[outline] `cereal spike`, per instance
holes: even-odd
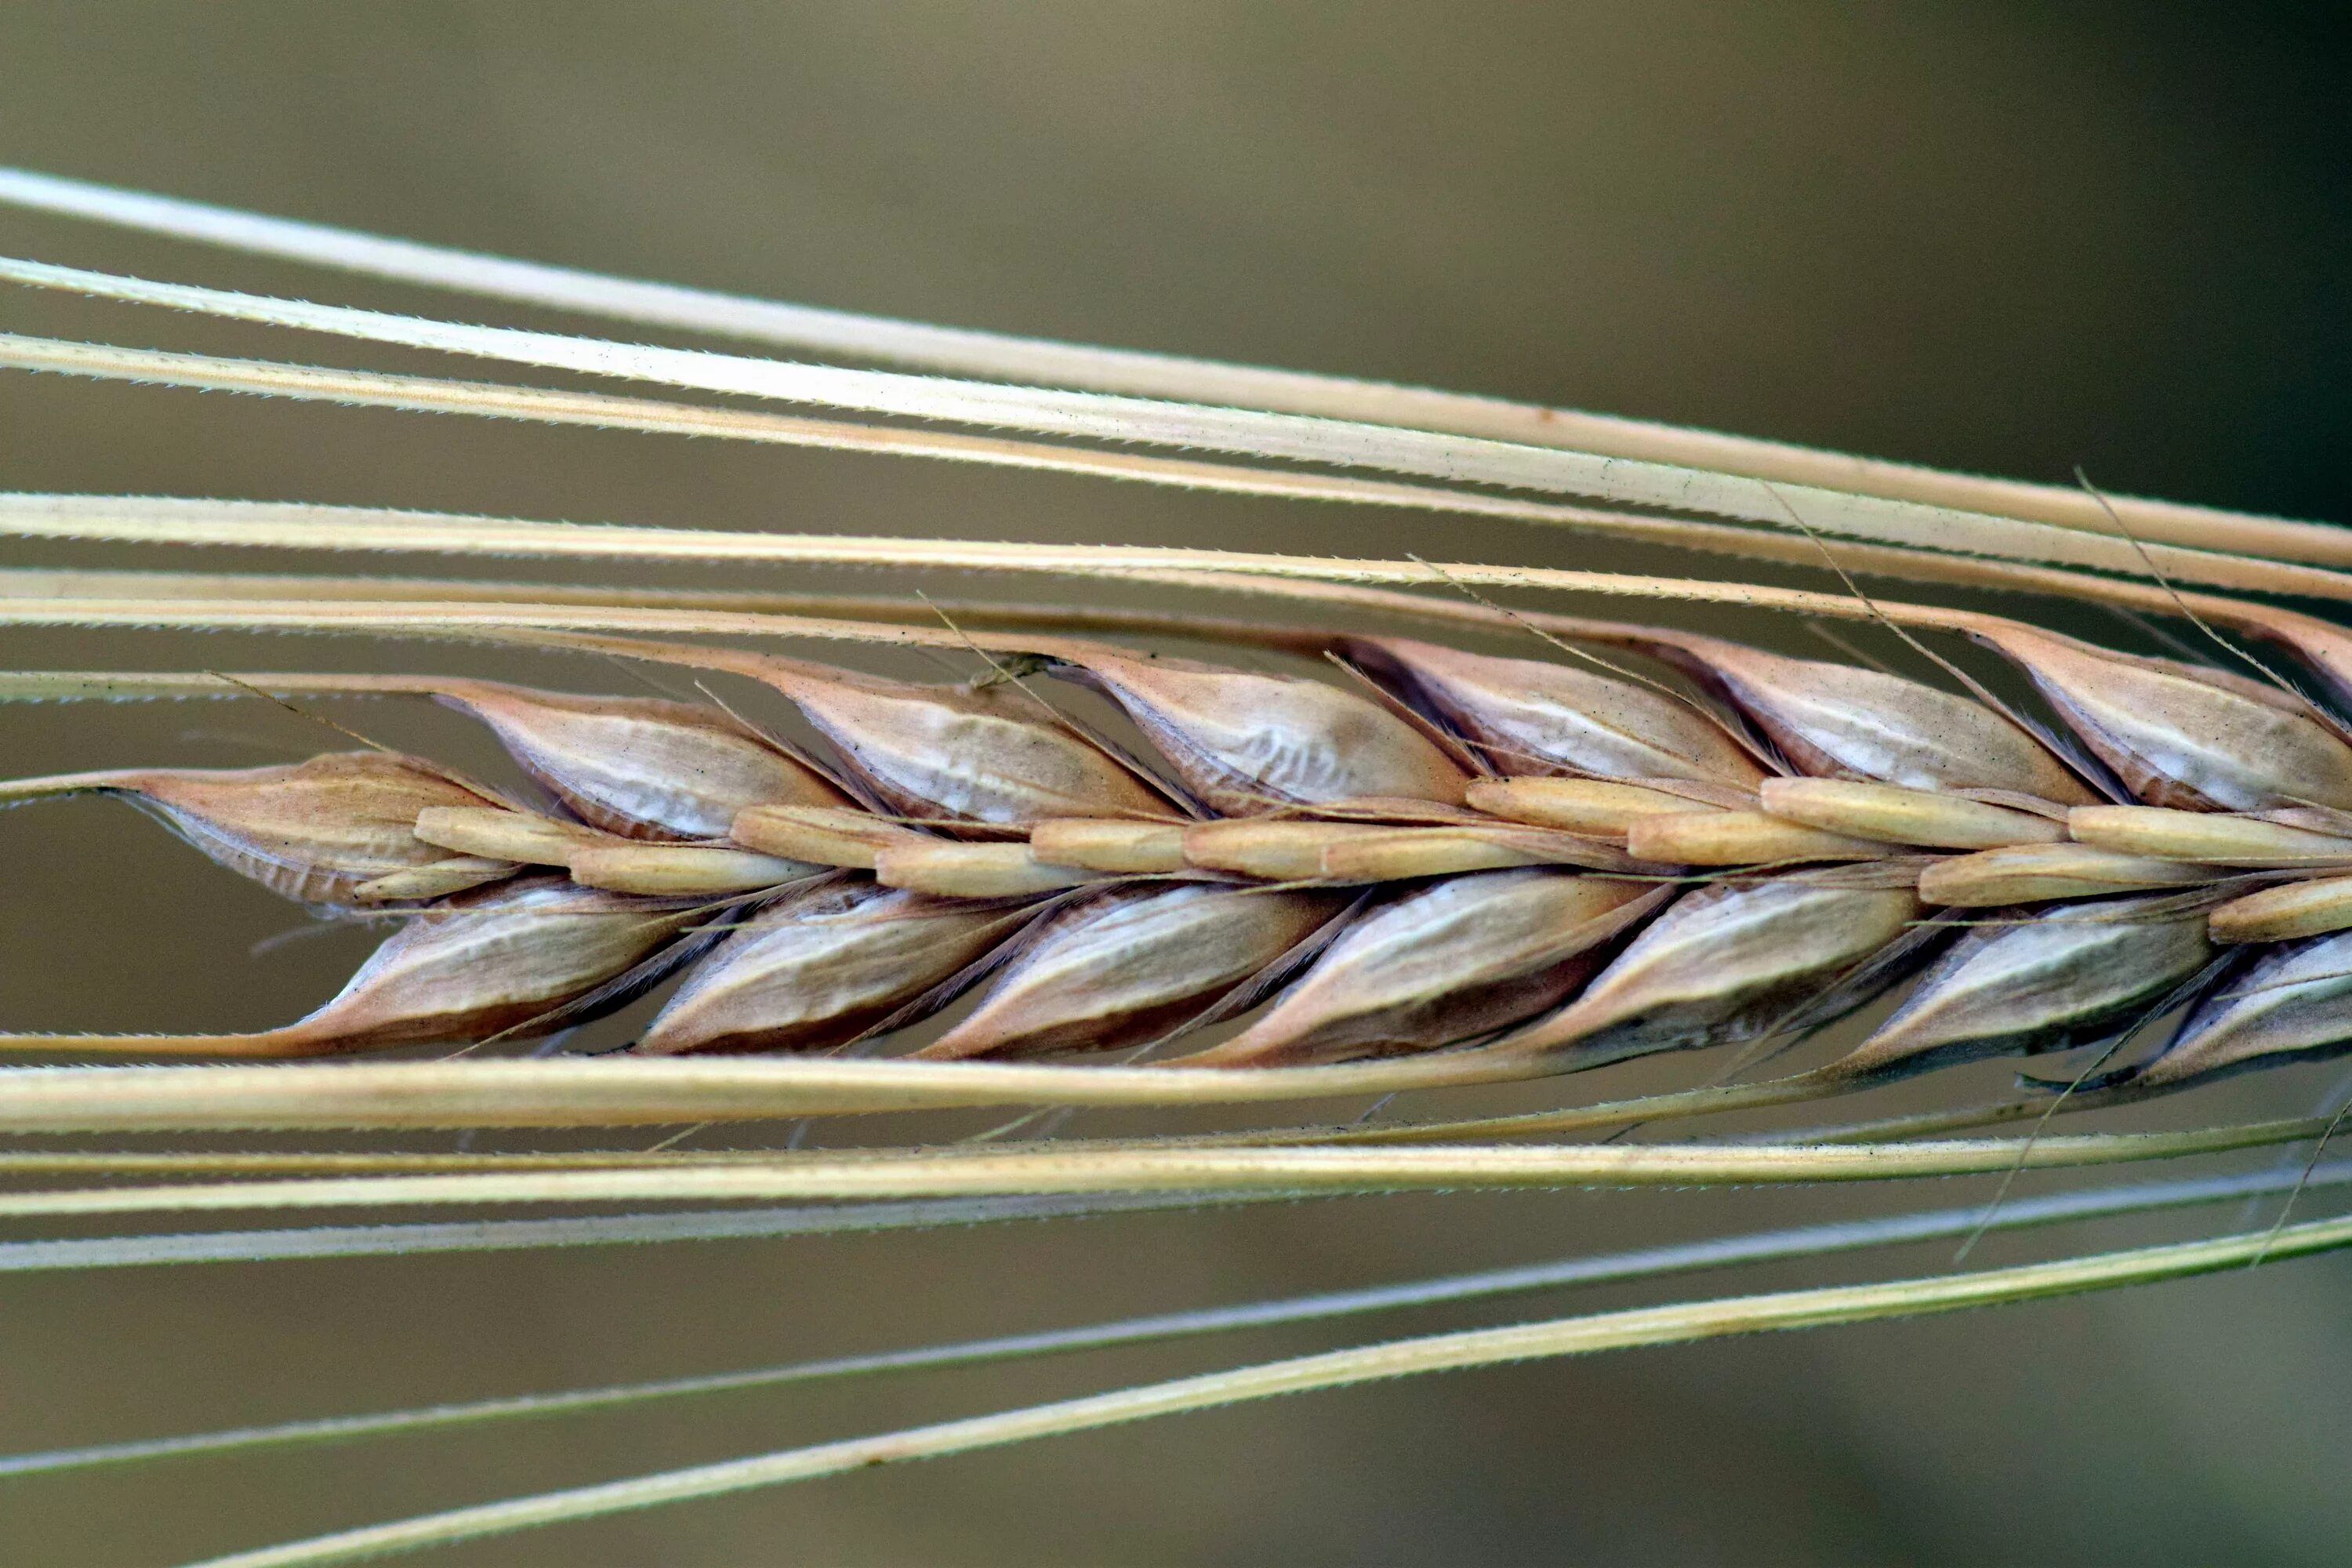
[[[142,807],[212,859],[290,899],[323,906],[376,901],[359,895],[362,886],[446,858],[444,850],[418,840],[411,829],[421,812],[445,809],[501,811],[495,798],[467,786],[430,763],[385,752],[326,753],[299,763],[240,770],[149,769],[86,773],[0,784],[0,804],[89,792],[119,795]]]
[[[1505,775],[1578,774],[1616,779],[1677,778],[1750,790],[1765,774],[1754,758],[1716,719],[1660,691],[1563,663],[1481,656],[1407,638],[1350,637],[1342,644],[1349,656],[1413,707],[1460,734]]]
[[[1633,882],[1532,868],[1458,877],[1416,890],[1359,919],[1270,1012],[1234,1040],[1182,1059],[1187,1066],[1239,1067],[1307,1065],[1433,1049],[1495,1032],[1557,1005],[1596,970],[1606,943],[1665,901],[1668,892]]]
[[[842,879],[792,891],[759,909],[693,970],[634,1047],[645,1054],[826,1050],[847,1044],[887,1021],[911,1023],[952,997],[933,994],[989,955],[1029,916],[1024,909],[948,900]]]
[[[1564,1071],[1658,1051],[1744,1041],[1774,1034],[1800,1005],[1823,997],[1852,978],[1867,975],[1871,982],[1840,995],[1837,1011],[1855,1006],[1901,976],[1897,965],[1871,963],[1895,944],[1923,911],[1908,886],[1873,886],[1836,876],[1807,873],[1744,885],[1718,884],[1685,894],[1640,934],[1576,1001],[1492,1047],[1496,1051],[1559,1056]]]
[[[2090,804],[2095,797],[2054,753],[2019,724],[1982,704],[1905,678],[1846,665],[1793,658],[1720,640],[1680,633],[1647,633],[1643,646],[1717,691],[1766,734],[1798,772],[1813,776],[1872,781],[1923,790],[1999,789],[2064,804]]]
[[[1048,917],[973,1014],[919,1055],[931,1058],[1009,1058],[1069,1050],[1105,1051],[1139,1045],[1176,1029],[1273,964],[1343,910],[1346,899],[1333,894],[1267,891],[1192,885],[1108,889]]]
[[[576,696],[484,681],[447,681],[435,686],[436,700],[471,714],[488,725],[518,763],[583,819],[607,831],[630,837],[696,839],[723,837],[740,811],[757,805],[847,805],[847,800],[824,778],[719,710],[677,700]]]
[[[2163,1049],[2126,1081],[2137,1089],[2168,1089],[2239,1071],[2339,1054],[2352,1045],[2352,932],[2338,932],[2286,944],[2265,952],[2195,1006]]]
[[[1900,1009],[1832,1069],[1855,1078],[1916,1071],[1999,1054],[2063,1050],[2129,1026],[2135,1009],[2159,1003],[2213,960],[2202,910],[2180,909],[2177,899],[2154,898],[2061,907],[2011,923],[1977,927],[1966,932],[1924,978]]]
[[[1364,696],[1302,677],[1253,673],[1181,660],[1143,658],[1112,649],[1056,642],[1053,651],[1066,661],[1063,672],[1098,688],[1120,704],[1194,793],[1213,810],[1235,817],[1291,805],[1325,805],[1380,796],[1460,805],[1468,778],[1463,770],[1412,725]]]
[[[1167,801],[1101,746],[1050,718],[1028,695],[1003,686],[971,688],[918,685],[779,658],[762,658],[742,668],[786,695],[832,743],[845,765],[888,809],[911,817],[1012,826],[1051,817],[1082,816],[1163,818],[1171,814]]]
[[[2144,805],[2202,811],[2259,811],[2302,805],[2352,809],[2352,747],[2301,701],[2282,692],[2173,662],[2134,658],[2010,622],[1975,629],[1973,636],[2015,661],[2074,731],[2098,754]]]

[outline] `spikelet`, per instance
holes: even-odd
[[[0,784],[0,803],[86,793],[115,795],[144,808],[207,857],[289,899],[316,905],[357,905],[436,895],[451,879],[466,887],[514,869],[478,865],[452,868],[446,849],[418,839],[412,829],[421,812],[435,810],[502,811],[502,803],[425,761],[379,751],[324,754],[299,763],[239,770],[149,769],[86,773]],[[386,879],[429,872],[420,882],[386,882]]]
[[[1108,1051],[1150,1042],[1181,1026],[1275,963],[1343,910],[1346,900],[1331,895],[1192,885],[1120,888],[1095,895],[1046,918],[974,1013],[919,1054],[931,1058],[1007,1058],[1065,1051]]]
[[[2095,797],[2049,749],[2016,722],[1979,703],[1892,674],[1825,662],[1797,659],[1692,634],[1659,632],[1646,638],[1646,647],[1719,694],[1755,724],[1799,773],[1818,777],[1871,781],[1915,789],[1999,791],[2066,805],[2092,803]]]
[[[1169,803],[1102,747],[1046,715],[1033,698],[1008,685],[971,688],[919,685],[770,658],[756,665],[758,677],[790,699],[833,745],[846,768],[892,813],[945,823],[1015,826],[1053,816],[1167,816]]]
[[[724,837],[740,811],[758,805],[844,806],[850,803],[822,776],[721,711],[678,700],[575,696],[478,680],[438,683],[436,698],[486,722],[519,765],[586,823],[628,837],[703,839]]]
[[[1404,895],[1360,919],[1273,1009],[1234,1039],[1184,1059],[1188,1065],[1209,1067],[1297,1065],[1432,1049],[1492,1033],[1558,1005],[1592,973],[1607,943],[1669,896],[1636,883],[1528,868],[1457,877]]]
[[[2260,811],[2302,805],[2352,809],[2352,748],[2302,700],[2251,681],[2174,662],[2123,655],[2011,623],[1974,634],[2017,663],[2066,722],[2145,805],[2200,811]]]
[[[2126,1080],[2140,1088],[2167,1089],[2284,1061],[2335,1056],[2352,1045],[2352,934],[2339,932],[2269,948],[2216,988],[2190,1012],[2164,1049]]]
[[[2009,1052],[2061,1050],[2139,1022],[2139,1014],[2198,974],[2214,957],[2201,910],[2166,897],[2080,903],[1969,930],[1923,977],[1903,1007],[1834,1067],[1853,1077],[1884,1076]]]
[[[1510,776],[1566,774],[1607,779],[1676,779],[1750,791],[1766,775],[1753,756],[1720,723],[1696,709],[1661,692],[1563,663],[1479,656],[1408,638],[1351,637],[1341,644],[1348,655],[1412,706],[1455,732],[1497,773]]]
[[[1497,1042],[1494,1050],[1554,1058],[1563,1069],[1592,1066],[1655,1051],[1741,1042],[1780,1031],[1809,1004],[1811,1024],[1827,1023],[1903,977],[1901,960],[1925,956],[1923,938],[1906,934],[1922,911],[1906,872],[1872,868],[1864,876],[1846,871],[1806,871],[1770,880],[1706,887],[1684,894],[1654,921],[1578,998],[1560,1010]]]
[[[940,899],[843,879],[792,891],[745,917],[694,970],[635,1045],[638,1053],[664,1055],[711,1052],[827,1050],[848,1043],[896,1015],[909,1024],[952,998],[950,994],[922,1000],[985,958],[1029,918],[1024,907]]]
[[[1063,673],[1094,686],[1118,701],[1197,797],[1222,816],[1237,816],[1282,807],[1386,799],[1460,805],[1468,778],[1462,769],[1417,729],[1364,697],[1301,677],[1245,672],[1184,660],[1143,658],[1084,645],[1055,644]]]
[[[698,951],[699,939],[682,934],[700,918],[700,906],[690,901],[645,900],[582,889],[554,878],[528,878],[468,893],[408,914],[402,929],[383,942],[334,998],[294,1024],[252,1035],[155,1037],[151,1049],[212,1056],[308,1057],[345,1054],[404,1046],[475,1044],[495,1037],[528,1038],[593,1019],[630,1001]]]

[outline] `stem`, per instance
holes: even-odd
[[[627,1510],[1084,1431],[1288,1394],[1526,1360],[1937,1313],[2048,1299],[2215,1272],[2262,1258],[2307,1256],[2352,1245],[2352,1217],[2292,1226],[2273,1236],[2245,1235],[2087,1256],[1999,1270],[1701,1301],[1430,1336],[1285,1360],[907,1430],[466,1508],[218,1558],[201,1568],[301,1568],[594,1518]]]
[[[1236,1306],[1168,1313],[1025,1334],[656,1381],[310,1420],[0,1458],[0,1479],[217,1453],[379,1436],[500,1421],[581,1414],[655,1400],[737,1392],[849,1377],[984,1364],[1574,1287],[1614,1283],[1961,1237],[1984,1219],[1981,1205],[1823,1224],[1354,1289],[1315,1293]],[[2298,1173],[2273,1172],[2180,1182],[2149,1183],[2018,1201],[1990,1220],[1989,1228],[2008,1231],[2291,1191]],[[2325,1187],[2352,1183],[2352,1162],[2340,1162],[2314,1173],[2306,1185]]]
[[[11,169],[0,169],[0,202],[376,277],[790,349],[966,374],[1412,427],[1678,465],[2111,532],[2115,525],[2096,500],[2076,489],[1994,479],[1710,432],[1418,387],[954,329],[603,275],[442,247]],[[2352,566],[2352,542],[2333,528],[2133,498],[2105,498],[2137,538]]]
[[[787,362],[451,322],[162,282],[0,258],[0,280],[383,343],[722,394],[1112,444],[1129,443],[1382,471],[1423,479],[1585,497],[1619,504],[1706,514],[1772,529],[2104,569],[2132,576],[2159,570],[2172,579],[2252,588],[2284,577],[2330,575],[2325,570],[2160,544],[1802,483],[1780,484],[1669,464],[1373,424],[1100,394]],[[64,370],[123,352],[20,339],[9,345],[16,363]],[[289,390],[309,372],[296,365],[273,372]],[[506,401],[527,402],[529,388]]]
[[[2319,1137],[2328,1120],[2310,1118],[2183,1131],[1850,1146],[1597,1145],[1535,1147],[1115,1149],[956,1154],[881,1152],[802,1156],[722,1167],[331,1178],[0,1194],[0,1216],[17,1218],[438,1205],[829,1200],[1083,1193],[1356,1193],[1374,1191],[1770,1184],[1890,1180],[2034,1168],[2075,1168],[2266,1147]]]

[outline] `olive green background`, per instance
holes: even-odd
[[[2325,10],[1994,5],[539,5],[16,4],[0,8],[0,161],[500,253],[948,323],[1434,384],[2017,475],[2333,519],[2350,516],[2344,38]],[[2318,1563],[2342,1561],[2352,1413],[2342,1260],[1990,1315],[1491,1371],[1263,1405],[509,1539],[432,1558],[463,1563]],[[0,1276],[0,1450],[878,1349],[1988,1194],[1985,1183],[1895,1193],[1433,1196],[895,1237],[489,1257]],[[1694,571],[1689,561],[1517,528],[1214,499],[908,462],[289,405],[10,374],[0,378],[0,485],[299,500],[678,525],[1172,542]],[[153,1563],[480,1499],[675,1466],[1401,1331],[1641,1300],[1601,1292],[996,1370],[746,1396],[479,1434],[0,1485],[0,1560],[41,1564]],[[248,952],[300,919],[106,802],[0,815],[0,1028],[236,1028],[287,1020],[331,992],[369,944],[350,931]],[[320,733],[285,713],[219,706],[0,712],[7,773],[157,761],[239,766],[320,748]],[[123,270],[478,319],[577,323],[0,211],[0,250]],[[0,664],[259,668],[439,664],[625,690],[600,669],[305,640],[10,633]],[[0,330],[449,372],[443,362],[8,291]],[[2303,1109],[2341,1070],[2301,1068],[2175,1104],[2180,1118]],[[483,744],[453,719],[366,709],[369,732],[487,767]],[[1688,1283],[1725,1290],[1948,1266],[1948,1249]],[[199,565],[152,552],[7,544],[11,564]],[[2113,1240],[2230,1227],[2231,1209],[2098,1230]],[[1607,1092],[1695,1081],[1696,1059],[1612,1072]],[[1993,1093],[1998,1063],[1911,1097]],[[251,557],[209,568],[336,569],[320,560]],[[2014,1260],[2048,1243],[2000,1237],[1978,1260]]]

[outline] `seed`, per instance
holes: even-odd
[[[1538,829],[1499,826],[1382,827],[1326,844],[1319,855],[1318,874],[1324,879],[1341,882],[1372,882],[1528,866],[1553,865],[1620,872],[1666,869],[1639,860],[1590,837]]]
[[[383,904],[438,899],[515,875],[520,868],[515,862],[475,857],[458,857],[436,860],[410,869],[394,872],[359,884],[352,889],[352,900],[357,904]]]
[[[614,891],[656,896],[725,895],[772,887],[817,873],[825,868],[721,845],[623,844],[577,847],[566,862],[572,881],[581,885]]]
[[[1370,825],[1286,819],[1223,821],[1202,824],[1184,828],[1181,842],[1186,864],[1204,869],[1229,872],[1276,881],[1307,881],[1320,879],[1325,849],[1347,841],[1378,835],[1384,830]]]
[[[748,808],[735,816],[728,836],[737,844],[771,855],[810,863],[871,870],[881,849],[904,845],[937,843],[930,835],[859,810],[821,806],[763,805]]]
[[[1675,900],[1573,1003],[1496,1044],[1495,1050],[1559,1056],[1566,1070],[1657,1051],[1738,1042],[1774,1033],[1801,1004],[1833,1001],[1824,1013],[1850,1010],[1900,977],[1899,968],[1871,966],[1923,911],[1908,887],[1856,885],[1834,874],[1806,873],[1756,883],[1704,887]],[[1841,982],[1865,979],[1842,994]]]
[[[824,778],[721,711],[679,701],[576,696],[485,682],[448,682],[435,692],[438,699],[487,722],[517,763],[587,823],[625,837],[696,839],[723,837],[740,810],[758,805],[846,805],[848,801]]]
[[[2193,810],[2256,811],[2303,805],[2352,808],[2352,750],[2295,698],[2178,663],[2136,658],[2022,626],[2006,626],[1976,634],[2018,664],[2066,721],[2145,805]]]
[[[583,847],[614,843],[613,837],[586,826],[514,809],[476,806],[432,806],[416,813],[412,827],[413,837],[424,844],[467,855],[537,865],[567,866],[574,852]]]
[[[2055,843],[2000,848],[1930,861],[1921,872],[1917,891],[1924,903],[1956,907],[1988,907],[2099,896],[2207,883],[2219,875],[2215,868],[2133,855],[2081,844]]]
[[[1135,658],[1108,648],[1073,651],[1064,673],[1097,687],[1118,702],[1197,796],[1223,816],[1241,816],[1285,805],[1387,798],[1460,804],[1467,779],[1459,767],[1410,723],[1367,699],[1303,677],[1249,673],[1186,661]]]
[[[2299,880],[2252,893],[2219,905],[2210,912],[2209,928],[2212,941],[2227,943],[2284,941],[2352,929],[2352,877],[2334,877]]]
[[[2352,1010],[2344,1001],[2352,992],[2352,935],[2341,932],[2285,944],[2266,952],[2199,1003],[2164,1049],[2129,1080],[2138,1087],[2168,1089],[2284,1060],[2336,1055],[2352,1040]]]
[[[2321,833],[2246,816],[2149,807],[2075,807],[2068,814],[2067,827],[2077,841],[2128,854],[2252,868],[2352,867],[2352,837]]]
[[[1737,866],[1880,858],[1890,852],[1886,844],[1811,828],[1759,811],[1703,811],[1639,816],[1628,826],[1628,850],[1640,860],[1693,866]]]
[[[1157,874],[1182,870],[1186,865],[1183,851],[1185,826],[1177,823],[1160,824],[1108,819],[1063,818],[1039,822],[1031,831],[1029,844],[1031,857],[1043,864],[1128,874]]]
[[[1108,1051],[1151,1041],[1183,1024],[1276,963],[1345,908],[1345,899],[1337,895],[1191,886],[1107,889],[1050,917],[1023,943],[1023,951],[972,1015],[919,1054],[933,1058],[1019,1057],[1070,1050]]]
[[[1616,779],[1676,778],[1750,790],[1765,774],[1756,760],[1714,720],[1692,706],[1644,687],[1560,663],[1478,656],[1410,639],[1358,637],[1344,643],[1349,655],[1413,707],[1459,733],[1496,769],[1507,775],[1570,773]]]
[[[1683,668],[1726,698],[1764,732],[1801,773],[1814,776],[1872,781],[1926,790],[2000,790],[2064,804],[2088,804],[2095,797],[2050,750],[2018,724],[1981,704],[1904,678],[1843,665],[1791,658],[1685,633],[1657,633],[1653,651]]]
[[[1490,1034],[1556,1006],[1598,968],[1605,944],[1670,896],[1635,883],[1538,868],[1456,877],[1405,895],[1360,917],[1270,1012],[1230,1042],[1184,1058],[1187,1065],[1215,1067],[1303,1065],[1431,1049]]]
[[[898,845],[880,851],[876,858],[876,877],[883,885],[946,897],[989,899],[1029,895],[1084,885],[1101,879],[1099,874],[1043,864],[1031,858],[1026,843],[961,843],[935,840],[924,843]]]
[[[114,794],[142,807],[213,860],[299,902],[328,905],[363,903],[359,889],[385,877],[422,868],[445,858],[443,850],[416,839],[412,827],[421,812],[447,809],[498,811],[493,798],[459,783],[428,762],[376,751],[323,754],[299,763],[243,770],[126,770],[0,784],[0,802],[87,793]]]
[[[1929,972],[1899,1010],[1835,1067],[1854,1077],[1913,1071],[2007,1052],[2063,1050],[2134,1023],[2133,1010],[2157,1004],[2213,959],[2200,910],[2179,911],[2173,899],[2145,899],[2072,905],[2008,923],[1970,929]]]
[[[1006,686],[971,688],[916,685],[782,659],[763,659],[757,668],[761,679],[787,696],[830,741],[849,770],[893,812],[919,818],[1017,826],[1056,816],[1165,816],[1168,803],[1101,747],[1043,714],[1030,697]]]
[[[696,967],[634,1047],[646,1054],[825,1050],[845,1045],[898,1013],[908,1024],[951,1000],[951,994],[929,995],[987,956],[1030,916],[1023,908],[942,900],[858,880],[833,880],[790,892],[761,907]]]
[[[1978,849],[2063,841],[2067,826],[2050,818],[1974,801],[1951,794],[1855,781],[1810,778],[1782,778],[1764,781],[1759,791],[1763,808],[1770,815],[1832,833],[1889,843],[1953,849]]]
[[[1702,808],[1743,809],[1753,805],[1754,796],[1727,791],[1726,800],[1697,799],[1649,784],[1594,779],[1544,777],[1474,780],[1465,793],[1468,805],[1479,811],[1513,821],[1622,840],[1634,820],[1654,816],[1689,813]]]

